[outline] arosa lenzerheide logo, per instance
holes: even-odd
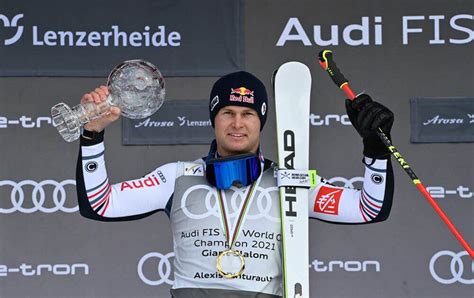
[[[10,36],[4,40],[3,44],[7,46],[15,43],[20,39],[22,35],[24,30],[24,26],[18,26],[18,21],[25,15],[21,14],[15,15],[11,20],[6,16],[2,14],[0,14],[0,18],[2,25],[3,23],[2,35],[6,37]],[[5,28],[9,28],[10,29],[5,29]]]
[[[436,125],[445,125],[443,126],[452,125],[461,125],[466,123],[469,124],[474,124],[474,114],[471,114],[467,113],[465,118],[459,118],[461,117],[455,118],[449,118],[441,116],[439,114],[433,117],[431,117],[425,121],[423,121],[423,126]]]
[[[69,31],[59,30],[52,28],[45,28],[38,25],[31,24],[26,27],[26,30],[31,29],[31,45],[36,46],[44,46],[49,47],[53,46],[66,47],[170,47],[177,47],[181,46],[181,33],[176,31],[172,31],[164,25],[151,26],[149,25],[144,25],[142,30],[129,32],[124,31],[119,25],[112,25],[104,31],[93,30],[89,31],[80,30],[76,31]],[[14,44],[20,39],[26,26],[19,26],[18,21],[24,17],[24,14],[18,14],[10,18],[6,15],[0,14],[0,19],[3,26],[0,30],[4,39],[3,44],[7,46]]]

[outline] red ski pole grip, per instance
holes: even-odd
[[[319,60],[321,65],[328,73],[335,84],[341,89],[343,84],[348,83],[348,81],[341,72],[333,59],[333,55],[331,51],[329,50],[324,50],[319,53]]]

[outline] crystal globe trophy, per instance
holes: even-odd
[[[53,126],[56,127],[59,133],[67,142],[71,142],[79,138],[82,125],[108,114],[111,106],[115,106],[121,109],[121,114],[126,117],[132,119],[138,119],[145,118],[153,114],[162,106],[165,96],[165,86],[164,79],[160,71],[152,64],[146,61],[137,59],[138,60],[128,60],[116,66],[111,72],[108,77],[107,85],[109,89],[109,94],[107,98],[104,102],[97,104],[93,102],[89,102],[78,105],[71,108],[65,103],[59,103],[52,107],[51,111]]]

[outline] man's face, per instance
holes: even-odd
[[[237,106],[227,106],[219,110],[214,120],[215,126],[215,133],[218,153],[223,157],[237,154],[248,153],[256,153],[259,145],[260,131],[260,120],[256,111],[250,108]]]

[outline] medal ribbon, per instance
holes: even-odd
[[[220,210],[221,212],[222,225],[223,225],[227,243],[229,249],[233,249],[232,248],[236,241],[241,227],[243,223],[246,212],[254,195],[254,192],[261,179],[261,175],[252,185],[248,187],[248,190],[244,200],[240,207],[240,212],[233,229],[233,235],[231,236],[230,226],[228,222],[225,204],[225,199],[224,201],[222,190],[217,191]]]

